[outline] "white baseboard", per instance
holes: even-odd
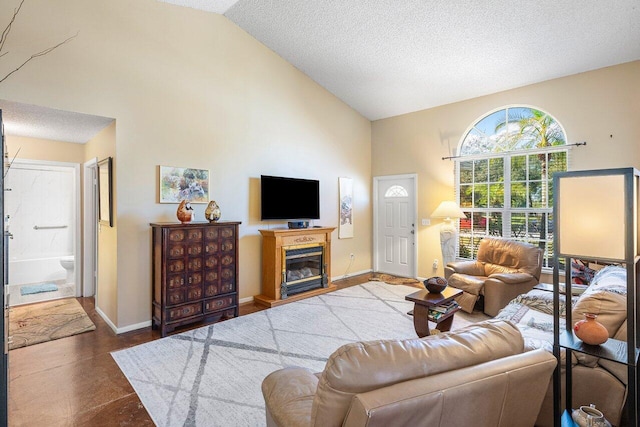
[[[115,333],[117,334],[117,328],[111,321],[108,317],[100,308],[96,307],[95,306],[95,310],[100,316]]]
[[[141,322],[136,324],[130,325],[120,328],[116,329],[116,334],[120,334],[152,326],[152,322],[150,319],[149,321]]]
[[[254,297],[252,296],[248,297],[239,299],[239,304],[250,303],[254,301]]]
[[[337,276],[333,276],[331,279],[332,282],[338,280],[345,279],[350,277],[368,273],[370,273],[374,270],[371,269],[367,269],[369,270],[364,270],[356,272],[353,272],[345,275]]]
[[[120,334],[140,329],[145,328],[151,326],[151,321],[147,321],[132,325],[129,325],[121,328],[117,328],[104,312],[97,307],[96,306],[95,310],[105,322],[116,334]]]

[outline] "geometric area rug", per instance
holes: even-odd
[[[9,333],[11,340],[9,346],[10,350],[95,330],[95,326],[85,311],[75,298],[64,298],[48,301],[11,307],[9,311]]]
[[[163,426],[265,426],[265,411],[261,388],[262,381],[270,372],[289,366],[301,366],[316,372],[322,371],[328,357],[343,344],[367,340],[416,338],[412,317],[406,314],[414,304],[403,299],[405,295],[415,292],[417,288],[401,285],[391,285],[380,282],[368,282],[363,284],[316,296],[199,328],[111,353],[113,357],[135,390],[156,425]],[[474,322],[467,320],[459,312],[454,318],[453,330]]]

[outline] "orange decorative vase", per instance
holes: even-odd
[[[189,223],[192,219],[192,211],[193,211],[189,203],[185,200],[181,201],[177,210],[177,217],[180,222],[184,224]]]
[[[574,325],[574,331],[576,336],[586,344],[595,345],[599,345],[607,341],[609,336],[608,331],[603,325],[596,320],[597,315],[589,313],[584,313],[585,319],[577,322]]]

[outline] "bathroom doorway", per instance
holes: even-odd
[[[5,227],[10,233],[8,252],[8,305],[13,306],[69,297],[81,296],[80,256],[80,165],[72,163],[19,159],[14,159],[5,177]]]

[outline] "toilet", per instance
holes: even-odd
[[[74,274],[74,256],[66,256],[60,258],[60,264],[66,271],[66,283],[74,283],[75,279]]]

